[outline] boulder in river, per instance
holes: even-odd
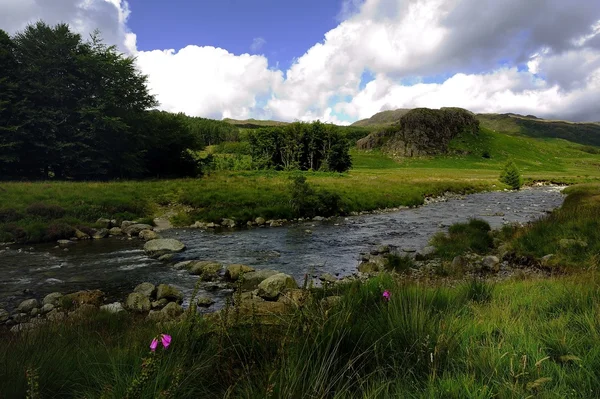
[[[67,240],[58,240],[57,242],[59,247],[65,248],[76,244],[76,242],[75,241]]]
[[[54,307],[59,306],[60,301],[63,296],[63,294],[59,292],[54,292],[49,294],[44,297],[43,302],[44,305],[49,304],[56,306]]]
[[[230,228],[232,228],[236,227],[236,222],[232,219],[231,219],[226,218],[222,220],[221,225],[222,226]]]
[[[151,298],[156,292],[156,288],[154,284],[147,282],[143,282],[135,287],[134,292],[143,294],[145,296],[149,298]]]
[[[246,291],[256,289],[261,282],[267,278],[279,273],[276,271],[264,269],[244,274],[244,280],[242,285],[242,289]]]
[[[122,228],[123,232],[128,235],[133,236],[138,236],[141,231],[146,230],[152,230],[153,228],[152,226],[145,224],[134,224],[124,228]]]
[[[115,236],[119,236],[123,234],[122,229],[118,227],[114,227],[109,230],[109,234]]]
[[[96,221],[96,224],[102,228],[106,228],[107,229],[111,227],[111,219],[101,218]]]
[[[225,278],[231,281],[237,281],[242,273],[246,274],[247,273],[253,272],[256,270],[250,266],[239,264],[231,264],[233,265],[228,265],[225,272]]]
[[[150,256],[154,257],[158,257],[167,254],[175,253],[183,251],[186,247],[183,243],[175,239],[157,239],[149,241],[144,245],[144,249],[146,253]]]
[[[56,307],[52,304],[49,303],[45,304],[44,304],[41,309],[41,314],[46,314],[52,311]]]
[[[169,300],[165,298],[162,298],[162,299],[155,301],[154,300],[151,304],[151,308],[154,309],[161,309],[166,306],[169,302]]]
[[[298,288],[296,282],[292,276],[283,273],[279,273],[269,277],[261,282],[258,286],[258,294],[261,298],[269,300],[273,300],[277,298],[285,289],[293,289]]]
[[[139,232],[139,237],[144,240],[147,241],[148,241],[161,238],[159,234],[152,230],[143,230]]]
[[[324,282],[325,283],[334,283],[338,280],[332,274],[328,273],[324,273],[319,277],[320,281]]]
[[[203,281],[210,281],[215,280],[219,278],[219,273],[222,269],[222,264],[212,261],[192,261],[187,267],[190,273],[194,275],[200,275]]]
[[[211,298],[206,296],[202,296],[197,299],[197,306],[207,308],[213,305],[216,302]]]
[[[89,235],[85,233],[78,229],[76,229],[75,232],[75,236],[78,240],[82,240],[89,239],[90,237]]]
[[[262,217],[258,217],[255,219],[255,223],[259,226],[261,226],[265,224],[265,219]]]
[[[17,310],[22,313],[30,313],[34,308],[38,308],[39,307],[39,303],[37,299],[28,299],[21,302],[18,307]]]
[[[134,312],[148,312],[151,308],[151,304],[149,298],[143,294],[138,292],[134,292],[129,295],[126,301],[125,307],[130,310]]]
[[[159,300],[164,298],[170,300],[179,301],[183,300],[183,294],[176,288],[170,285],[164,284],[160,284],[157,288],[156,298]]]
[[[96,239],[103,239],[109,236],[109,230],[105,228],[101,228],[94,233],[93,238]]]
[[[362,273],[367,274],[377,273],[380,271],[380,267],[375,263],[371,262],[367,262],[365,263],[361,263],[358,268],[358,271]]]
[[[127,228],[137,223],[133,222],[134,221],[123,221],[121,224],[120,228],[124,231]]]

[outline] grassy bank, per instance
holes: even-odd
[[[68,238],[74,227],[95,227],[95,221],[99,218],[126,220],[131,219],[150,219],[163,213],[167,207],[174,207],[178,213],[173,219],[175,225],[186,226],[198,220],[219,222],[221,218],[235,218],[242,224],[257,217],[290,219],[301,216],[293,209],[290,191],[290,176],[300,173],[265,171],[220,171],[198,179],[97,182],[72,182],[0,183],[0,242],[16,240],[23,242],[52,241],[61,238]],[[507,159],[514,159],[521,170],[526,182],[545,181],[571,184],[597,181],[600,155],[587,153],[580,146],[557,139],[541,140],[499,134],[483,129],[479,136],[460,136],[451,143],[452,154],[429,158],[407,159],[397,162],[376,151],[368,152],[352,151],[353,169],[345,174],[303,172],[311,186],[341,196],[340,213],[421,204],[426,196],[435,196],[447,192],[467,193],[504,188],[497,178]]]
[[[494,286],[478,281],[451,288],[404,285],[386,275],[345,289],[347,294],[340,305],[326,312],[316,302],[281,318],[276,326],[236,324],[233,310],[228,322],[212,324],[202,321],[160,328],[126,316],[99,315],[89,320],[44,327],[31,334],[4,336],[0,354],[0,392],[4,398],[24,397],[27,387],[26,370],[38,378],[36,390],[43,397],[123,398],[136,381],[143,380],[138,397],[217,398],[226,397],[271,398],[391,398],[404,397],[425,398],[598,397],[600,393],[600,349],[597,344],[600,334],[597,303],[600,299],[600,281],[594,273],[567,278],[529,281],[511,281]],[[157,333],[169,333],[174,337],[170,348],[150,355],[148,345]],[[145,381],[141,378],[143,360],[153,359],[154,365],[144,367],[149,375]],[[383,301],[382,291],[391,291],[391,302]]]

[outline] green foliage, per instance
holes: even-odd
[[[340,211],[341,198],[337,194],[324,190],[316,190],[307,183],[305,176],[296,176],[291,178],[292,181],[290,189],[290,201],[292,208],[297,216],[311,218],[317,216],[329,217],[338,214]]]
[[[521,188],[523,184],[523,181],[519,171],[516,165],[513,161],[509,161],[504,167],[502,172],[500,176],[500,181],[515,190],[517,190]]]
[[[491,229],[488,223],[482,220],[476,219],[472,219],[466,223],[456,223],[449,227],[447,234],[439,233],[432,238],[431,243],[436,249],[436,255],[444,259],[452,260],[456,256],[464,254],[466,252],[471,251],[480,254],[487,254],[493,247],[493,239],[490,233]]]
[[[44,219],[56,219],[60,218],[64,216],[66,212],[63,208],[57,205],[50,205],[42,203],[35,203],[27,206],[26,212],[31,215],[38,216]]]
[[[415,268],[415,264],[413,259],[407,255],[402,256],[395,254],[390,253],[385,256],[386,260],[385,268],[390,271],[394,271],[398,273],[403,273],[408,271],[412,268]]]

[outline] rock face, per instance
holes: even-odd
[[[278,273],[262,281],[258,286],[258,295],[263,298],[271,300],[275,299],[286,289],[293,289],[298,288],[296,282],[293,277],[283,273]]]
[[[149,298],[143,294],[134,292],[129,295],[126,301],[126,308],[134,312],[148,312],[151,308],[151,304]]]
[[[29,313],[35,308],[39,308],[39,303],[37,299],[29,299],[21,302],[18,307],[17,310],[22,313]]]
[[[231,281],[237,281],[242,273],[246,274],[255,271],[255,269],[249,266],[240,264],[233,264],[226,267],[225,278]]]
[[[157,288],[156,299],[160,300],[164,298],[170,300],[181,301],[183,298],[183,294],[176,288],[172,286],[165,284],[160,284]]]
[[[158,257],[166,254],[175,253],[183,251],[186,247],[183,243],[175,239],[157,239],[149,241],[144,245],[144,249],[146,253],[150,256],[154,257]]]
[[[153,230],[152,226],[145,224],[134,224],[124,228],[122,227],[123,232],[128,235],[135,236],[139,235],[140,232],[144,230]]]
[[[437,110],[422,108],[418,108],[410,111],[401,117],[398,123],[381,131],[373,133],[357,142],[358,148],[366,150],[381,147],[384,152],[397,157],[409,157],[442,154],[448,152],[449,142],[460,133],[478,134],[479,122],[471,112],[458,108],[444,108]]]
[[[256,289],[261,282],[269,277],[279,273],[273,270],[269,270],[263,269],[265,270],[260,270],[253,272],[246,273],[244,276],[244,280],[242,286],[242,290],[251,290]]]

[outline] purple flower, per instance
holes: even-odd
[[[383,295],[384,301],[389,302],[390,300],[391,294],[389,290],[385,290],[383,293]]]
[[[163,345],[165,349],[170,345],[172,337],[169,335],[165,334],[161,334],[161,339],[162,345]]]
[[[156,349],[158,345],[158,341],[155,337],[151,342],[150,347],[150,348],[153,353]]]

